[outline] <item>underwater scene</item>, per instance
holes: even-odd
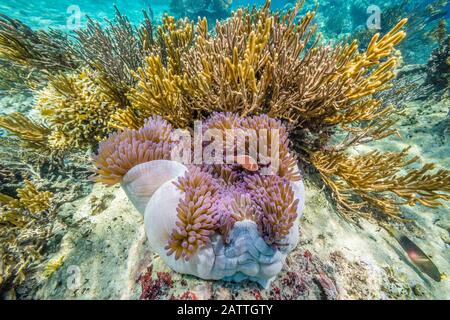
[[[99,300],[450,300],[450,80],[449,0],[135,0],[60,0],[0,0],[0,299]]]

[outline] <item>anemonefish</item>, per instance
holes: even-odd
[[[236,162],[240,165],[245,169],[249,171],[254,172],[258,171],[259,167],[256,161],[253,157],[246,155],[240,155],[236,157]]]

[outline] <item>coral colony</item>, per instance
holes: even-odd
[[[319,174],[342,213],[349,217],[402,218],[402,206],[420,205],[435,208],[450,198],[450,170],[436,170],[434,164],[417,165],[421,159],[409,156],[408,149],[398,152],[351,153],[351,148],[397,134],[395,125],[402,114],[382,101],[380,93],[391,90],[400,58],[395,48],[404,40],[407,19],[396,21],[391,30],[373,35],[365,48],[360,48],[357,41],[332,45],[322,41],[315,20],[316,11],[301,12],[304,1],[298,0],[292,8],[272,13],[269,0],[263,6],[235,10],[228,19],[216,23],[213,30],[205,17],[195,21],[164,16],[161,25],[154,26],[146,13],[142,25],[135,27],[117,10],[115,21],[104,27],[92,20],[72,37],[56,31],[35,31],[17,20],[0,15],[0,61],[4,75],[2,87],[21,78],[20,86],[37,94],[35,110],[39,116],[33,118],[17,112],[0,116],[0,126],[20,142],[25,153],[50,155],[48,161],[61,160],[76,151],[99,150],[93,157],[95,172],[94,181],[112,185],[120,183],[127,189],[131,173],[155,174],[146,163],[164,168],[170,183],[158,187],[171,189],[171,195],[179,195],[175,213],[176,222],[167,237],[162,253],[173,268],[182,268],[179,262],[207,261],[205,247],[219,245],[218,238],[223,239],[225,252],[235,239],[245,239],[259,252],[253,264],[237,266],[239,259],[236,255],[233,267],[240,274],[228,273],[226,260],[209,278],[246,275],[251,278],[267,280],[277,274],[298,229],[298,220],[305,194],[296,190],[302,181],[296,162]],[[46,228],[39,228],[48,217],[38,214],[51,208],[50,192],[37,189],[31,182],[11,195],[0,194],[0,227],[2,264],[0,278],[0,287],[10,287],[23,281],[27,272],[38,264],[43,241],[49,236]],[[214,163],[197,162],[197,150],[216,150],[221,143],[224,151],[210,153]],[[192,146],[194,153],[180,156],[187,169],[173,163],[173,155],[187,146]],[[227,130],[243,130],[249,138],[239,147]],[[152,197],[140,199],[140,211],[162,194],[152,189]],[[12,179],[8,168],[0,167],[2,177]],[[213,1],[222,5],[220,11],[228,10],[229,1]],[[440,57],[448,45],[444,43],[435,56]],[[35,242],[17,241],[31,236],[35,237]],[[212,128],[217,141],[206,135]],[[182,7],[181,1],[172,1],[172,6]],[[201,129],[194,124],[197,120],[204,121]],[[191,265],[191,275],[201,271]],[[446,67],[435,62],[436,70]],[[262,145],[273,150],[260,150]]]
[[[101,33],[102,42],[117,43],[117,37],[124,37],[136,45],[136,49],[125,52],[115,45],[112,50],[99,45],[95,49],[96,56],[107,53],[114,56],[108,60],[92,57],[94,50],[88,46],[78,60],[76,52],[66,57],[57,53],[63,49],[55,43],[48,44],[51,33],[27,39],[19,22],[3,19],[0,47],[1,56],[24,66],[47,72],[55,69],[45,64],[47,60],[55,61],[64,60],[57,65],[70,70],[63,76],[50,75],[48,87],[42,90],[37,106],[50,128],[37,127],[40,141],[57,150],[66,146],[94,144],[115,128],[139,129],[148,117],[159,114],[176,128],[185,128],[194,121],[214,111],[234,112],[243,116],[262,113],[288,122],[300,152],[300,160],[314,166],[331,189],[342,210],[351,215],[379,211],[392,216],[400,216],[400,204],[413,205],[419,203],[434,207],[442,200],[449,199],[449,171],[432,172],[434,166],[426,165],[420,170],[407,169],[413,164],[406,150],[397,154],[362,154],[356,158],[348,153],[350,147],[382,139],[396,133],[394,126],[399,116],[395,110],[384,105],[375,94],[390,89],[397,60],[392,49],[407,36],[401,29],[408,21],[402,20],[384,36],[374,35],[366,50],[359,50],[357,42],[333,47],[320,42],[316,32],[317,26],[312,25],[315,11],[299,16],[303,2],[299,1],[294,8],[282,13],[269,11],[269,2],[261,8],[240,9],[215,27],[214,33],[210,33],[205,18],[195,23],[166,16],[162,25],[154,29],[148,21],[136,30],[131,29],[125,17],[118,14],[117,25],[111,26]],[[38,138],[28,135],[39,125],[26,119],[16,120],[17,114],[0,117],[0,124],[26,142]],[[73,61],[89,58],[94,64],[72,71]],[[120,91],[111,79],[122,79],[124,71],[132,74],[134,81],[122,81]],[[38,56],[31,50],[24,54],[23,49],[37,44],[45,50]],[[360,184],[369,180],[354,181],[355,177],[371,176],[372,171],[377,173],[365,187]],[[335,133],[347,133],[346,138],[336,143]],[[96,39],[95,32],[98,28],[90,24],[90,36]],[[104,66],[107,61],[118,63],[115,68]],[[382,183],[385,188],[373,188],[374,183]],[[78,35],[82,50],[85,37]],[[381,164],[382,168],[374,167],[370,163]],[[346,175],[347,169],[356,174]],[[64,47],[68,48],[74,45],[65,43]],[[144,61],[137,57],[145,55]]]

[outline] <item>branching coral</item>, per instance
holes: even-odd
[[[10,81],[16,81],[15,74],[27,74],[33,78],[26,82],[35,89],[37,81],[34,71],[42,72],[49,81],[48,87],[40,92],[40,99],[36,107],[41,110],[51,125],[52,134],[50,144],[53,149],[62,149],[71,144],[82,145],[104,137],[116,123],[114,119],[124,120],[122,109],[126,109],[128,102],[126,95],[129,89],[134,86],[137,80],[132,75],[145,61],[144,57],[155,49],[153,27],[148,15],[144,13],[145,21],[139,28],[135,28],[124,15],[117,11],[115,22],[108,22],[108,27],[104,29],[96,22],[89,20],[87,28],[77,31],[75,43],[70,42],[65,34],[54,31],[35,31],[18,21],[2,16],[0,20],[0,59],[6,60],[1,63],[10,66],[4,84],[6,88],[11,87]],[[83,71],[75,70],[79,65],[83,65]]]
[[[172,128],[171,125],[161,118],[156,116],[147,120],[142,128],[138,130],[127,129],[112,134],[104,141],[100,142],[99,147],[98,154],[94,156],[94,162],[96,175],[92,177],[93,181],[102,182],[108,185],[112,185],[120,182],[123,176],[133,167],[139,164],[153,160],[164,159],[170,159],[172,144],[170,136]]]
[[[35,148],[39,149],[43,149],[47,148],[48,144],[48,138],[51,131],[46,126],[39,124],[20,113],[16,112],[8,115],[0,116],[0,127],[7,129],[11,134],[19,138],[26,146]]]
[[[75,189],[79,192],[82,192],[86,179],[89,174],[88,154],[83,150],[72,150],[70,154],[60,154],[46,148],[31,148],[21,145],[22,140],[12,137],[0,137],[0,173],[4,170],[5,174],[9,172],[10,178],[6,177],[0,186],[1,192],[11,195],[15,195],[15,191],[24,180],[45,180],[50,184],[62,186],[61,181],[81,181],[81,185],[71,185],[69,189]]]
[[[30,270],[40,262],[42,258],[41,253],[42,247],[48,237],[49,227],[45,225],[46,217],[33,217],[19,209],[10,209],[4,206],[0,206],[0,253],[1,257],[0,264],[0,292],[3,292],[23,282],[29,275]]]
[[[297,16],[304,2],[298,2],[295,8],[284,14],[270,12],[268,1],[261,9],[239,10],[223,23],[217,24],[214,35],[208,32],[206,20],[200,20],[197,25],[195,41],[189,49],[181,53],[180,63],[183,73],[175,72],[172,67],[166,66],[156,57],[149,58],[146,69],[140,70],[140,85],[130,93],[130,99],[136,109],[156,112],[179,126],[186,125],[197,113],[206,114],[215,111],[227,111],[238,112],[244,116],[263,112],[272,117],[289,120],[305,133],[311,133],[316,138],[304,140],[327,140],[333,127],[340,124],[346,125],[378,119],[387,112],[372,95],[388,88],[387,84],[394,76],[392,71],[396,63],[396,59],[381,60],[391,55],[393,47],[406,36],[400,29],[407,20],[402,21],[382,38],[376,34],[366,52],[359,52],[357,44],[333,48],[318,44],[318,39],[314,37],[316,27],[311,25],[316,12],[310,12],[298,21]],[[386,124],[382,121],[378,126],[382,127]]]
[[[35,185],[29,181],[25,181],[25,187],[17,189],[17,194],[19,198],[15,199],[4,194],[0,194],[0,201],[8,206],[8,207],[16,209],[23,209],[28,211],[33,214],[38,214],[44,212],[50,208],[51,197],[53,196],[51,192],[47,191],[38,191]]]
[[[25,187],[17,190],[19,198],[17,199],[1,194],[0,195],[0,253],[1,257],[0,264],[0,292],[23,282],[28,274],[42,259],[41,252],[44,245],[49,236],[51,229],[51,223],[49,223],[49,216],[46,212],[50,207],[50,199],[52,195],[49,191],[38,191],[33,183],[26,181]]]
[[[161,115],[174,124],[180,127],[186,126],[192,119],[192,113],[185,103],[183,97],[188,91],[192,89],[188,83],[188,78],[182,74],[181,57],[186,51],[193,40],[193,26],[189,21],[185,20],[175,21],[173,17],[165,16],[163,20],[162,26],[158,27],[158,41],[160,48],[159,52],[146,58],[146,66],[139,69],[136,75],[138,81],[138,88],[131,90],[129,97],[132,104],[132,110],[145,117],[155,114]]]
[[[147,65],[145,71],[141,69],[138,72],[140,81],[137,87],[143,90],[131,90],[130,100],[135,111],[145,117],[154,113],[162,116],[166,119],[170,121],[175,125],[182,127],[186,126],[192,118],[192,114],[186,106],[182,99],[182,88],[187,81],[186,77],[175,74],[172,70],[166,70],[159,56],[152,56],[147,58]]]
[[[68,49],[71,45],[67,37],[64,33],[57,31],[34,31],[20,21],[12,19],[4,15],[0,15],[0,58],[32,69],[36,69],[47,74],[56,71],[61,71],[72,70],[77,67],[77,62]]]
[[[419,204],[429,207],[435,208],[441,205],[440,200],[450,200],[450,173],[446,170],[440,170],[433,172],[435,165],[427,164],[418,169],[407,169],[419,161],[419,157],[408,158],[408,148],[397,153],[382,153],[375,151],[362,155],[350,156],[344,153],[324,152],[315,153],[312,157],[312,162],[321,174],[323,179],[331,189],[338,202],[345,211],[353,214],[362,212],[365,206],[369,205],[376,208],[381,212],[394,217],[400,217],[400,205],[407,205],[412,206]]]
[[[69,146],[80,146],[95,142],[107,136],[111,129],[108,125],[111,117],[120,107],[115,101],[110,99],[99,87],[94,80],[95,76],[83,70],[82,72],[68,75],[64,74],[52,76],[47,87],[40,91],[36,107],[41,113],[44,118],[51,124],[52,132],[49,138],[51,147],[57,149],[63,149]]]
[[[98,74],[98,81],[100,86],[103,90],[104,94],[109,95],[110,99],[121,105],[127,105],[128,102],[126,96],[129,88],[134,86],[135,82],[132,72],[137,70],[143,64],[145,56],[149,54],[153,47],[153,27],[151,22],[146,14],[144,23],[140,29],[134,28],[129,20],[116,9],[115,22],[107,21],[107,28],[103,28],[98,22],[88,19],[87,27],[76,32],[77,46],[72,47],[74,54],[82,60],[84,64],[95,70]]]
[[[43,191],[39,192],[36,188],[34,184],[29,181],[25,181],[25,187],[17,190],[17,192],[19,199],[20,206],[26,208],[30,213],[34,214],[38,214],[43,212],[49,209],[52,193],[48,191]]]

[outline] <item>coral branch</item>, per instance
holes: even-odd
[[[40,149],[44,148],[48,148],[48,140],[51,130],[45,126],[37,123],[20,113],[16,112],[8,115],[0,116],[0,127],[4,128],[10,132],[13,135],[21,139],[21,140],[26,146]]]
[[[349,156],[345,153],[325,152],[318,152],[312,155],[311,160],[313,164],[319,171],[325,183],[329,186],[338,202],[346,212],[353,213],[363,212],[364,207],[370,206],[390,216],[400,217],[400,205],[407,205],[412,206],[419,204],[433,208],[443,205],[439,200],[450,201],[450,170],[441,170],[435,171],[435,164],[426,164],[418,169],[407,169],[419,161],[419,157],[408,158],[408,148],[401,152],[395,153],[382,153],[375,151],[363,155]]]
[[[0,58],[16,63],[20,65],[38,69],[40,71],[47,74],[56,71],[63,71],[72,70],[77,67],[76,59],[71,54],[69,48],[71,45],[66,34],[59,31],[34,31],[20,21],[12,19],[0,13]]]

